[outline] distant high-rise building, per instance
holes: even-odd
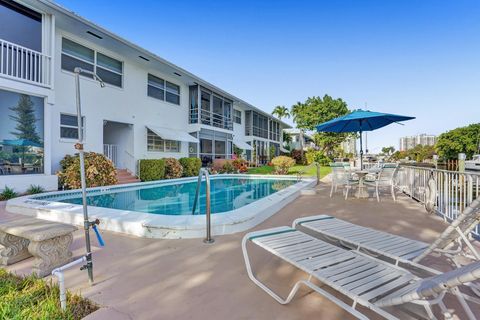
[[[423,134],[419,134],[414,136],[409,136],[400,138],[399,145],[399,150],[401,151],[405,151],[413,148],[418,145],[423,145],[434,146],[437,141],[437,136],[433,135]]]
[[[341,143],[341,148],[346,154],[350,153],[354,155],[356,155],[356,140],[354,137],[350,137],[345,140],[345,141]]]

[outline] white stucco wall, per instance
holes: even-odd
[[[107,84],[105,88],[101,88],[97,82],[82,76],[81,81],[82,112],[85,118],[85,147],[86,151],[103,152],[103,134],[104,120],[124,123],[132,125],[131,133],[133,141],[133,154],[136,159],[144,158],[181,157],[188,156],[188,143],[182,143],[180,152],[176,153],[154,152],[147,152],[146,137],[148,124],[182,130],[187,130],[188,124],[188,86],[171,76],[147,69],[137,63],[108,50],[94,45],[89,42],[57,29],[56,36],[57,49],[55,55],[55,60],[59,62],[55,66],[55,83],[56,99],[55,110],[52,117],[52,164],[53,170],[58,170],[58,163],[65,154],[71,154],[75,152],[73,145],[75,141],[61,139],[59,126],[61,113],[75,114],[75,93],[73,73],[61,69],[61,42],[64,37],[98,51],[123,62],[123,87],[120,88]],[[180,86],[180,105],[170,103],[147,96],[147,78],[148,72]],[[123,150],[119,150],[119,154],[123,154]]]
[[[201,127],[231,133],[227,131],[197,124],[188,124],[189,102],[189,92],[186,80],[171,74],[167,74],[149,68],[135,56],[131,58],[120,55],[115,51],[88,41],[88,37],[81,34],[72,34],[56,26],[50,38],[47,31],[44,35],[47,48],[46,53],[52,53],[53,74],[53,84],[51,88],[42,87],[0,77],[0,89],[44,97],[45,102],[44,135],[45,146],[44,175],[0,176],[0,191],[5,185],[16,188],[20,193],[33,184],[43,185],[48,190],[56,189],[58,178],[54,175],[59,169],[59,162],[67,154],[73,154],[77,151],[73,148],[76,140],[60,138],[60,113],[76,115],[75,94],[75,83],[73,73],[61,69],[62,36],[123,62],[123,87],[119,88],[108,84],[102,89],[97,82],[85,77],[81,78],[82,113],[85,118],[85,150],[103,153],[103,142],[119,144],[119,165],[135,171],[135,159],[172,157],[179,158],[188,156],[188,142],[182,142],[180,152],[147,152],[147,125],[170,128],[187,132],[199,131]],[[180,86],[180,106],[147,96],[147,78],[149,73]],[[234,108],[242,111],[242,125],[234,123],[233,133],[235,137],[244,141],[251,141],[253,137],[245,137],[245,106],[234,103]],[[130,124],[130,130],[120,130],[117,134],[110,132],[104,141],[104,121]],[[48,25],[53,27],[55,18],[53,16]],[[150,65],[158,67],[158,63],[152,61]],[[125,150],[134,157],[125,156]]]

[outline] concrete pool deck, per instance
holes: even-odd
[[[139,238],[102,231],[107,247],[99,248],[93,238],[95,285],[91,287],[87,284],[87,275],[76,268],[66,271],[66,287],[107,308],[88,317],[90,319],[354,319],[350,315],[328,300],[306,290],[301,290],[295,299],[288,305],[280,305],[250,281],[246,273],[241,248],[241,240],[245,232],[215,237],[215,245],[206,245],[199,239],[165,240]],[[395,204],[388,195],[384,195],[379,203],[372,197],[366,201],[350,198],[345,202],[339,191],[333,198],[329,198],[329,185],[321,183],[317,190],[317,195],[302,195],[268,219],[251,230],[258,230],[277,226],[290,225],[295,218],[324,213],[362,225],[427,242],[433,241],[446,226],[440,218],[426,213],[421,205],[405,196],[400,196]],[[263,251],[252,249],[253,264],[258,276],[272,287],[285,294],[294,280],[304,275]],[[82,232],[75,232],[73,246],[74,257],[78,257],[84,253]],[[6,268],[12,272],[25,273],[30,271],[31,263],[29,259]],[[432,267],[447,271],[450,267],[441,260],[430,258],[424,262]],[[460,310],[456,301],[450,295],[446,300],[448,308]],[[10,214],[4,212],[4,202],[0,207],[0,218]],[[471,305],[476,314],[480,314],[480,309]],[[367,311],[366,315],[375,319],[375,315]],[[460,319],[464,318],[462,313],[456,312]]]
[[[233,210],[216,214],[212,213],[211,220],[212,232],[219,235],[230,234],[248,230],[270,217],[301,194],[302,190],[315,186],[316,180],[310,177],[299,180],[291,176],[274,176],[238,174],[211,175],[211,181],[221,184],[223,180],[233,179],[248,181],[257,179],[274,181],[278,185],[276,191],[256,199],[253,191],[244,191],[233,200],[229,198],[233,205]],[[148,238],[171,239],[200,238],[205,237],[205,215],[168,214],[152,214],[141,210],[137,211],[96,206],[89,206],[89,216],[93,219],[98,219],[102,221],[102,229],[125,234]],[[83,210],[82,205],[62,202],[62,198],[81,198],[81,190],[51,192],[40,195],[28,195],[9,200],[6,207],[9,212],[36,217],[42,219],[72,224],[83,228]],[[136,197],[140,194],[141,190],[158,187],[179,186],[186,183],[197,183],[197,177],[175,179],[92,188],[87,188],[87,196],[114,194],[120,192],[135,192],[127,198],[129,203],[136,203]],[[190,198],[184,192],[169,198],[180,203],[184,210],[191,210]],[[148,208],[150,200],[137,201]],[[292,185],[282,186],[282,181],[289,181]],[[214,194],[211,202],[215,201]],[[224,189],[229,189],[227,184]]]

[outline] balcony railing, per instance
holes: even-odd
[[[231,119],[224,116],[220,114],[211,112],[206,110],[201,110],[200,112],[201,124],[204,124],[220,128],[229,130],[233,130],[233,122]]]
[[[48,87],[51,87],[51,57],[31,49],[0,39],[0,76],[18,80],[25,82]]]

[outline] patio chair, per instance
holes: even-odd
[[[398,166],[397,164],[384,164],[381,168],[381,170],[376,174],[376,178],[373,180],[365,179],[364,184],[368,186],[375,186],[375,192],[378,203],[380,200],[380,195],[379,193],[381,188],[388,188],[390,189],[393,200],[396,201],[395,192],[395,185],[394,181]]]
[[[359,319],[369,319],[356,308],[358,304],[368,308],[383,317],[389,319],[398,319],[385,308],[395,306],[408,308],[415,304],[423,306],[429,319],[435,319],[431,306],[438,305],[446,316],[450,316],[443,301],[444,295],[449,292],[455,295],[470,319],[476,319],[465,299],[478,303],[477,299],[469,297],[458,290],[458,286],[480,278],[480,262],[476,262],[462,268],[423,279],[402,268],[385,262],[359,252],[341,248],[313,237],[293,228],[285,227],[279,227],[246,234],[242,241],[242,248],[247,271],[249,278],[258,286],[281,304],[288,304],[294,297],[301,285],[306,286],[328,299]],[[252,243],[256,245],[304,272],[309,276],[306,280],[298,280],[285,299],[255,277],[253,273],[247,249],[247,243]],[[323,285],[346,297],[351,301],[351,305],[337,298],[330,292],[321,288]],[[312,278],[320,282],[320,286],[313,283]]]
[[[345,199],[347,199],[349,191],[354,185],[358,184],[358,180],[353,179],[348,168],[346,168],[344,163],[331,163],[330,166],[332,169],[332,174],[331,176],[332,178],[330,196],[331,198],[333,195],[333,193],[337,191],[338,186],[344,187]]]

